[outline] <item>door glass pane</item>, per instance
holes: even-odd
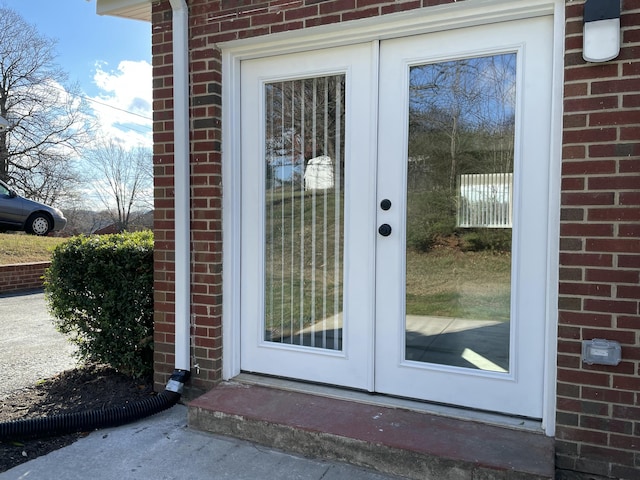
[[[499,372],[509,371],[511,257],[516,80],[516,54],[502,54],[411,67],[408,159],[406,277],[406,360]]]
[[[342,350],[342,288],[344,177],[344,74],[265,84],[265,183],[266,226],[265,233],[265,312],[264,341],[335,350]]]

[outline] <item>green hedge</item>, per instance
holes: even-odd
[[[478,228],[480,229],[467,230],[460,236],[461,240],[461,249],[464,251],[480,251],[507,252],[511,252],[512,234],[511,229]]]
[[[54,248],[51,265],[45,275],[45,292],[57,330],[68,335],[78,348],[78,356],[85,361],[105,363],[127,374],[139,377],[152,373],[153,363],[153,235],[151,231],[100,236],[77,236]]]

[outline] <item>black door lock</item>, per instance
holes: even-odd
[[[379,234],[385,237],[389,236],[391,233],[392,229],[390,225],[388,224],[382,224],[379,228],[378,230]]]

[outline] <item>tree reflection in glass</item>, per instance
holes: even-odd
[[[409,141],[407,158],[406,291],[406,360],[499,372],[509,371],[511,272],[511,245],[513,218],[513,188],[516,87],[516,53],[507,53],[410,67]]]

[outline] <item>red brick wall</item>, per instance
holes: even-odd
[[[611,477],[637,478],[640,465],[640,318],[638,309],[640,296],[640,31],[640,1],[623,0],[623,48],[619,59],[601,64],[585,64],[581,57],[583,1],[567,1],[566,48],[560,258],[558,367],[557,457],[560,468]],[[221,379],[221,249],[221,60],[218,42],[425,7],[450,1],[410,0],[190,0],[190,50],[192,213],[192,274],[193,354],[201,369],[191,377],[194,387],[208,389]],[[156,243],[156,385],[163,387],[173,369],[174,274],[173,257],[173,175],[171,11],[168,1],[153,2],[154,124],[155,221]],[[623,361],[618,367],[586,366],[580,360],[581,340],[598,337],[619,340],[623,348]]]
[[[582,24],[583,2],[567,2],[562,190],[559,305],[557,443],[557,462],[559,467],[615,478],[640,478],[640,321],[639,310],[640,288],[640,1],[624,0],[622,18],[623,47],[618,59],[600,64],[586,64],[582,58]],[[581,362],[581,341],[604,337],[622,343],[622,362],[617,366],[586,365]]]
[[[50,262],[39,262],[32,263],[5,265],[0,266],[0,293],[12,292],[33,289],[38,289],[43,287],[43,281],[42,277],[46,269],[50,266]]]

